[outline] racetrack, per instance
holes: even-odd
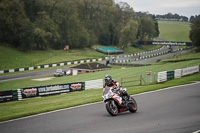
[[[199,104],[200,100],[200,83],[196,83],[194,84],[175,87],[171,87],[164,90],[141,94],[133,96],[136,100],[138,104],[138,112],[134,113],[124,112],[115,117],[111,117],[107,112],[105,108],[105,104],[102,102],[61,110],[44,114],[29,117],[11,121],[5,122],[0,123],[0,128],[2,133],[22,133],[20,132],[27,133],[123,133],[187,133],[191,133],[200,129],[200,108]]]
[[[5,75],[1,76],[0,74],[0,82],[3,82],[13,80],[28,78],[39,77],[52,75],[53,77],[53,75],[56,70],[57,69],[53,69],[51,70],[47,70],[31,72],[32,71],[25,73],[17,74]],[[139,58],[139,55],[132,57],[131,58],[131,60],[135,60],[133,62],[133,64],[141,64],[154,63],[160,60],[168,58],[172,58],[174,56],[184,54],[188,52],[188,50],[183,50],[185,51],[180,51],[176,53],[171,53],[164,55],[159,56],[146,59],[143,59],[136,61],[135,62],[136,58]],[[166,48],[150,53],[143,54],[142,56],[148,56],[152,54],[155,54],[168,50],[168,48]],[[174,46],[172,47],[174,51],[177,51],[177,46]],[[125,58],[121,58],[121,60],[126,60],[130,58],[130,57],[123,57]],[[70,70],[68,69],[70,68],[66,67],[62,69],[65,71]]]

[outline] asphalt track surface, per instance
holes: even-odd
[[[29,72],[25,73],[17,74],[8,75],[0,76],[0,82],[8,81],[13,80],[28,78],[37,77],[47,76],[51,75],[54,76],[54,71],[55,73],[56,69],[53,69],[49,70],[37,71],[39,72],[35,71],[37,72]],[[65,67],[67,68],[63,68],[64,71],[68,70],[70,68]]]
[[[105,108],[105,104],[102,102],[76,107],[33,116],[15,120],[6,122],[0,122],[0,129],[1,133],[192,133],[200,129],[200,104],[199,106],[200,98],[200,82],[192,84],[181,86],[166,88],[166,89],[153,92],[136,95],[133,96],[136,100],[138,104],[138,111],[135,113],[126,112],[122,113],[115,117],[110,116],[107,112]]]
[[[53,77],[53,75],[56,70],[57,69],[52,69],[54,70],[47,70],[36,72],[29,72],[25,73],[17,74],[8,75],[0,76],[0,82],[8,81],[13,80],[21,79],[25,78],[38,77],[52,75]]]

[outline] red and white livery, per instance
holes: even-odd
[[[135,100],[131,97],[126,99],[126,97],[123,97],[122,99],[122,93],[127,91],[125,90],[127,89],[119,89],[119,91],[116,91],[116,89],[113,89],[113,86],[109,87],[110,86],[105,86],[104,90],[103,91],[103,97],[102,95],[103,100],[106,104],[106,109],[108,113],[112,116],[116,116],[118,113],[123,112],[128,110],[133,113],[135,113],[137,110],[137,104]]]

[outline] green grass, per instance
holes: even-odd
[[[200,59],[200,53],[187,53],[189,54],[181,55],[183,56],[177,55],[176,57],[169,59],[165,59],[161,61],[166,62],[178,61],[191,60],[195,60]]]
[[[16,80],[4,82],[0,82],[0,91],[7,90],[23,88],[30,87],[38,86],[51,85],[57,84],[68,83],[78,82],[91,80],[96,79],[102,79],[106,74],[110,74],[111,75],[119,81],[121,80],[121,77],[128,77],[137,76],[138,74],[138,79],[140,74],[146,71],[151,71],[155,72],[166,71],[184,68],[186,67],[198,65],[200,64],[200,59],[195,59],[197,60],[191,60],[182,62],[170,63],[162,63],[155,65],[139,67],[126,67],[125,69],[121,69],[121,67],[116,68],[112,70],[102,71],[93,73],[78,75],[74,76],[70,76],[58,77],[48,81],[42,81],[44,82],[38,81],[34,81],[31,79],[26,79]]]
[[[190,38],[189,40],[190,23],[186,22],[182,22],[170,21],[158,21],[160,33],[159,37],[164,39],[168,41],[172,41],[187,42],[191,42]]]
[[[79,60],[94,59],[101,58],[106,56],[108,55],[103,54],[98,52],[93,49],[72,50],[69,52],[68,52],[61,50],[57,50],[37,51],[28,51],[26,52],[18,51],[14,49],[1,46],[0,47],[0,70],[5,70],[17,68],[31,67],[39,65],[49,64],[65,62]],[[144,46],[139,49],[140,48],[135,48],[130,46],[124,50],[124,53],[127,54],[131,54],[139,52],[142,52],[159,48],[162,46]]]
[[[77,92],[69,93],[62,95],[58,95],[46,97],[38,98],[34,98],[24,101],[18,101],[3,103],[0,104],[0,110],[1,114],[0,121],[12,119],[30,115],[37,114],[42,112],[46,112],[58,109],[66,108],[79,105],[86,104],[86,103],[99,101],[102,99],[101,98],[100,94],[102,93],[100,88],[97,90],[88,90]]]
[[[95,51],[91,49],[75,50],[70,50],[70,52],[67,52],[63,50],[56,50],[38,51],[30,51],[24,52],[16,50],[11,48],[0,46],[0,52],[1,50],[0,57],[0,70],[4,70],[17,68],[30,67],[40,65],[56,63],[60,63],[66,61],[72,61],[76,60],[89,59],[100,58],[106,55],[103,54]]]
[[[129,54],[138,53],[146,51],[150,51],[156,49],[158,49],[162,47],[161,45],[154,45],[156,46],[148,45],[143,45],[139,48],[135,48],[130,46],[126,48],[125,48],[124,52],[125,50],[125,54]]]

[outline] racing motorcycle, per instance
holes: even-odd
[[[122,95],[126,92],[126,88],[125,88],[120,91],[116,91],[111,88],[113,87],[110,87],[106,86],[103,92],[103,97],[102,95],[103,100],[106,104],[106,109],[108,113],[112,116],[114,116],[119,115],[117,114],[128,110],[132,113],[135,113],[137,110],[137,104],[134,98],[126,96],[127,95]]]

